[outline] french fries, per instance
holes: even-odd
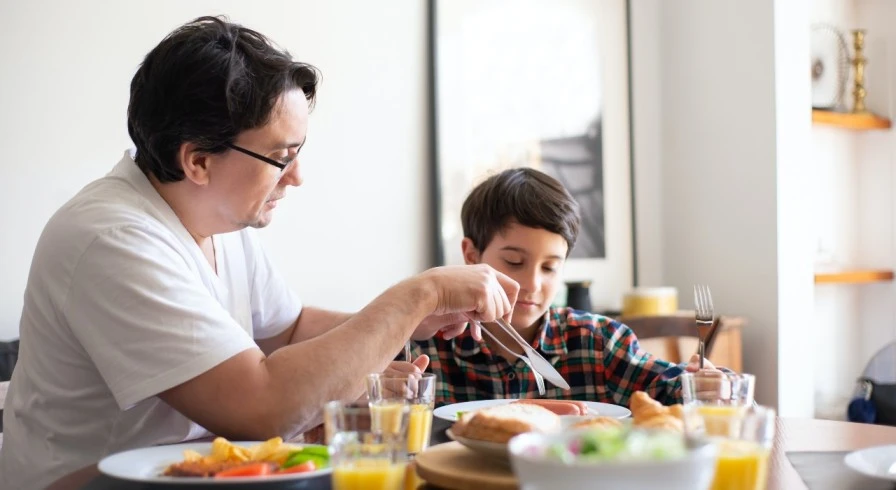
[[[263,461],[275,462],[279,465],[283,463],[290,453],[302,449],[301,445],[284,443],[282,437],[274,437],[262,443],[247,447],[236,445],[224,438],[220,437],[213,440],[210,455],[204,456],[195,450],[185,450],[183,454],[186,462],[201,462],[205,463]]]

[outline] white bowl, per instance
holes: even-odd
[[[512,468],[520,483],[521,490],[563,490],[632,488],[637,489],[690,490],[705,490],[709,488],[715,471],[717,447],[705,441],[692,442],[685,457],[668,460],[577,462],[567,463],[552,458],[532,455],[532,448],[536,448],[538,452],[556,443],[568,443],[571,439],[579,437],[583,431],[575,431],[549,435],[534,433],[520,434],[509,441],[509,449]]]

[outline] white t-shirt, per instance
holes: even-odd
[[[213,237],[216,254],[217,275],[186,229],[135,164],[129,152],[107,176],[88,185],[51,218],[38,242],[27,285],[20,327],[20,355],[5,403],[3,445],[0,451],[0,488],[6,490],[43,488],[64,475],[120,450],[182,441],[210,435],[205,431],[155,396],[202,373],[242,351],[255,347],[254,339],[273,337],[291,325],[299,315],[301,304],[269,262],[253,229]]]

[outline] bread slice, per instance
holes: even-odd
[[[456,435],[470,439],[502,443],[508,442],[512,437],[525,432],[538,432],[547,433],[560,431],[561,425],[561,418],[556,414],[540,405],[509,403],[485,408],[466,413],[452,428],[452,432]]]

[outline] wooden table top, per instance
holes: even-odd
[[[896,444],[896,427],[816,419],[799,419],[779,418],[777,422],[776,436],[771,457],[768,490],[795,490],[807,488],[787,458],[785,453],[801,451],[849,451],[877,445]],[[50,486],[47,490],[74,490],[83,488],[93,479],[101,476],[95,464],[76,471],[62,478]]]

